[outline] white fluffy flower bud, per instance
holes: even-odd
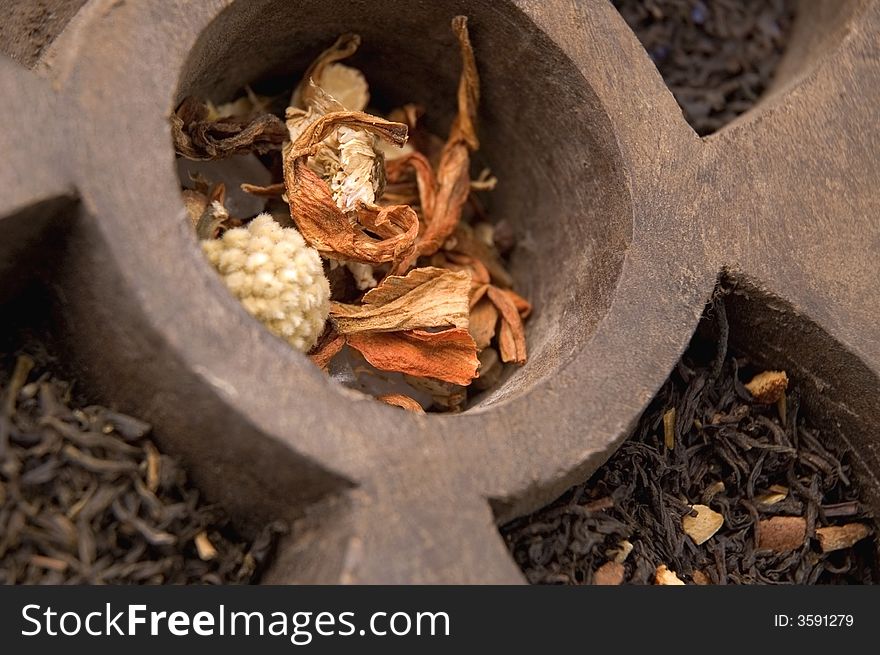
[[[307,245],[297,230],[279,226],[270,215],[265,213],[258,216],[246,227],[229,230],[219,239],[202,241],[202,247],[209,260],[221,275],[230,291],[242,302],[243,306],[272,332],[283,338],[295,348],[307,353],[316,343],[323,330],[329,313],[330,289],[318,252]]]

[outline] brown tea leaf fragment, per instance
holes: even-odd
[[[364,295],[362,305],[352,305],[335,302],[331,303],[330,317],[338,334],[351,334],[357,332],[393,332],[431,328],[468,328],[470,276],[466,273],[430,267],[414,269],[405,276],[388,276],[375,288]]]
[[[527,357],[526,343],[523,323],[519,311],[510,295],[503,290],[493,286],[489,286],[486,292],[488,297],[498,309],[502,318],[499,334],[499,345],[502,362],[513,362],[519,365],[525,364]]]
[[[461,385],[468,385],[476,377],[479,364],[475,343],[466,328],[456,328],[440,332],[410,331],[404,332],[356,333],[345,336],[348,344],[360,352],[370,364],[381,370],[401,372],[413,376],[430,378]]]
[[[867,525],[860,523],[851,523],[841,526],[829,526],[816,529],[816,535],[822,552],[826,553],[851,547],[871,534],[871,530]]]
[[[475,341],[477,348],[481,351],[489,346],[494,338],[499,317],[499,312],[493,303],[484,297],[473,308],[470,313],[469,326],[469,331]]]
[[[803,517],[783,516],[776,516],[759,522],[757,528],[759,549],[768,549],[780,553],[792,551],[802,546],[806,538],[806,522]]]
[[[692,538],[696,545],[700,545],[704,543],[716,533],[722,526],[724,522],[723,516],[719,513],[704,505],[697,504],[692,506],[692,510],[697,512],[697,516],[685,515],[682,519],[682,526],[685,533]]]
[[[417,401],[410,397],[402,394],[386,394],[377,397],[377,399],[387,404],[401,408],[415,413],[424,414],[424,410],[420,404]]]
[[[753,377],[751,381],[745,384],[745,388],[749,391],[757,402],[764,404],[774,404],[784,395],[788,385],[788,379],[785,371],[765,371]]]
[[[273,114],[265,113],[254,118],[222,117],[215,120],[209,120],[209,109],[207,104],[189,96],[181,104],[171,118],[172,135],[177,154],[192,160],[222,159],[233,155],[253,152],[263,154],[273,150],[279,150],[288,138],[288,131],[284,122]]]
[[[679,578],[675,572],[671,570],[665,565],[659,565],[655,572],[655,584],[658,585],[672,586],[685,585],[686,583]]]
[[[623,564],[613,561],[609,561],[600,566],[594,573],[593,580],[593,585],[606,586],[614,586],[622,584],[625,576],[625,570]]]

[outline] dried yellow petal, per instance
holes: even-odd
[[[338,334],[349,334],[357,332],[391,332],[432,328],[468,328],[470,277],[467,273],[430,267],[411,270],[406,276],[389,276],[374,289],[365,294],[362,306],[331,302],[330,317]]]

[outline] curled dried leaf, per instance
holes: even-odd
[[[365,294],[362,305],[351,305],[340,303],[331,303],[330,317],[338,334],[349,334],[357,332],[389,332],[433,328],[467,328],[469,315],[468,302],[470,287],[470,277],[467,273],[450,271],[437,268],[418,268],[411,271],[405,276],[388,276],[374,289]]]
[[[475,343],[465,328],[456,328],[439,332],[412,331],[402,332],[356,333],[345,336],[348,344],[360,352],[371,365],[380,370],[400,372],[414,376],[434,379],[466,386],[476,377],[479,364]]]
[[[209,109],[206,104],[192,97],[187,97],[171,118],[172,134],[176,152],[183,157],[194,160],[208,160],[225,158],[233,155],[253,152],[261,154],[280,149],[288,137],[288,129],[282,120],[272,114],[267,113],[261,114],[254,118],[243,118],[231,117],[209,120]]]

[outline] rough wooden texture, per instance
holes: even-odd
[[[880,4],[859,0],[835,2],[834,21],[803,20],[795,35],[813,45],[809,58],[784,61],[784,74],[765,103],[704,140],[691,130],[635,36],[605,0],[461,0],[439,3],[340,1],[93,2],[86,3],[37,68],[55,88],[4,61],[0,67],[4,90],[21,83],[28,93],[1,104],[0,223],[4,235],[31,227],[37,204],[75,189],[81,203],[67,208],[68,235],[56,256],[57,328],[95,396],[152,421],[163,446],[183,456],[206,492],[247,522],[280,515],[296,521],[294,535],[269,577],[272,582],[522,582],[495,524],[536,508],[600,466],[623,439],[685,347],[720,272],[727,271],[743,284],[730,320],[748,326],[749,348],[808,387],[808,403],[824,422],[841,430],[859,452],[869,495],[879,498],[877,425],[880,352],[878,266],[880,64],[876,56]],[[512,271],[537,308],[529,327],[531,362],[462,416],[418,416],[335,387],[302,356],[261,328],[231,297],[198,250],[179,195],[167,118],[183,93],[212,93],[217,101],[252,79],[299,73],[309,58],[341,32],[358,29],[365,45],[357,61],[386,101],[418,100],[440,108],[440,132],[451,114],[457,68],[450,56],[449,18],[468,13],[485,88],[481,118],[485,157],[501,181],[493,213],[512,221],[524,238]],[[51,118],[40,119],[32,107],[54,107]]]

